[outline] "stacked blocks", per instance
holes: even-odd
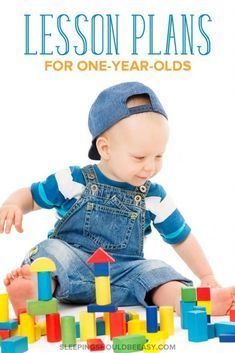
[[[94,264],[95,285],[96,293],[96,304],[92,304],[88,305],[88,312],[113,312],[117,310],[115,306],[111,304],[111,296],[110,275],[110,271],[109,264],[116,261],[110,256],[101,248],[100,248],[87,260],[87,264]]]

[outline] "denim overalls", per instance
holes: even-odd
[[[55,295],[60,300],[66,302],[86,303],[95,302],[95,292],[93,268],[85,263],[92,253],[100,247],[114,257],[116,262],[111,264],[111,280],[112,302],[117,305],[136,305],[141,304],[146,305],[146,294],[152,289],[164,283],[174,280],[180,281],[187,285],[192,285],[191,281],[182,276],[167,264],[159,260],[146,260],[143,256],[143,249],[145,218],[145,198],[150,186],[150,181],[139,187],[130,190],[100,183],[92,165],[88,165],[81,170],[86,182],[86,186],[80,198],[56,225],[51,238],[44,241],[32,250],[24,261],[29,263],[41,256],[48,256],[56,263],[57,269],[55,276],[58,282]]]

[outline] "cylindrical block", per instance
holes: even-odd
[[[83,341],[90,339],[96,338],[97,334],[96,329],[96,322],[95,313],[84,312],[80,312],[79,314],[80,330],[80,340]]]
[[[47,341],[50,342],[57,342],[61,341],[61,331],[60,318],[60,314],[58,313],[55,313],[51,314],[47,314],[46,317],[46,323]]]
[[[52,283],[51,272],[39,272],[37,273],[38,279],[38,300],[46,301],[52,299]]]
[[[21,336],[27,336],[28,338],[28,343],[34,343],[36,339],[35,334],[35,327],[34,317],[33,317],[26,313],[22,313],[21,315],[20,313],[20,320],[21,332]]]
[[[97,305],[107,305],[111,303],[111,296],[110,281],[110,277],[108,276],[102,276],[100,277],[95,277],[96,296],[96,301]]]
[[[8,294],[6,293],[2,294],[0,294],[0,322],[5,322],[9,321],[9,311],[8,298]]]
[[[68,347],[76,344],[76,336],[75,317],[73,316],[63,316],[61,319],[61,325],[62,343],[63,345]]]
[[[147,332],[157,332],[158,330],[157,310],[157,307],[155,306],[147,306],[146,309],[146,314],[147,328]]]
[[[173,335],[174,333],[174,320],[173,307],[171,306],[162,306],[159,308],[160,318],[160,330],[168,332],[169,335]]]

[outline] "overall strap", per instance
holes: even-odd
[[[95,172],[94,169],[93,165],[88,165],[84,167],[81,170],[85,180],[87,186],[88,183],[98,183],[97,177]]]

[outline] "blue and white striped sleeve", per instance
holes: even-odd
[[[85,182],[83,176],[79,167],[71,167],[58,171],[58,172],[47,177],[45,181],[34,183],[31,186],[31,190],[32,196],[34,200],[39,206],[43,208],[50,209],[56,207],[61,207],[65,202],[74,198],[78,199],[85,187]]]
[[[181,242],[187,238],[191,231],[191,229],[186,223],[182,215],[175,205],[172,199],[166,193],[164,189],[160,185],[156,184],[151,184],[149,192],[146,198],[146,211],[150,211],[150,216],[154,226],[162,237],[164,241],[170,244],[176,244]]]

